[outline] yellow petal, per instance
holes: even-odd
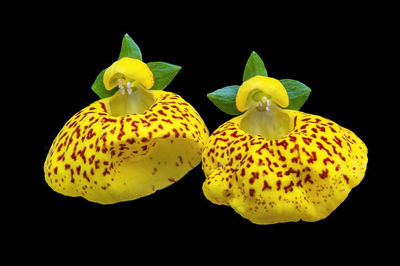
[[[49,186],[55,191],[68,196],[81,196],[90,201],[107,204],[131,200],[148,195],[177,181],[193,168],[200,163],[202,148],[208,136],[208,131],[203,121],[195,109],[178,95],[163,91],[152,91],[155,100],[154,104],[141,114],[129,114],[121,116],[110,116],[110,98],[105,98],[93,103],[76,114],[67,122],[54,141],[51,147],[44,166],[45,179]]]
[[[220,126],[209,138],[202,154],[202,167],[206,177],[203,187],[204,196],[214,203],[230,206],[242,216],[257,224],[269,224],[301,220],[308,221],[316,221],[325,218],[343,202],[352,188],[358,185],[364,177],[367,163],[367,147],[354,133],[321,116],[307,114],[297,111],[287,110],[292,118],[291,125],[292,130],[287,136],[273,140],[257,135],[251,135],[239,128],[244,115],[236,117]]]
[[[147,65],[143,62],[137,59],[125,57],[115,62],[106,70],[104,74],[103,81],[107,90],[111,90],[118,86],[118,80],[122,78],[132,81],[137,81],[143,86],[148,89],[152,88],[154,84],[153,74]]]
[[[260,101],[264,95],[269,98],[269,99],[282,107],[287,107],[289,103],[289,98],[287,94],[286,90],[282,84],[277,80],[273,78],[262,76],[256,76],[244,82],[239,88],[238,92],[236,96],[236,106],[239,111],[243,112],[248,109],[253,105],[257,105],[258,101]]]

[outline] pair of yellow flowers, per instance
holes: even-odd
[[[365,173],[367,162],[367,147],[354,133],[323,117],[283,108],[289,106],[289,96],[281,82],[269,77],[257,75],[244,82],[238,89],[235,101],[237,110],[243,113],[224,123],[210,135],[204,122],[196,110],[178,95],[171,92],[150,89],[155,85],[154,76],[148,65],[138,59],[123,57],[109,67],[104,73],[103,82],[107,90],[118,88],[114,95],[98,100],[77,113],[66,123],[52,144],[44,165],[46,183],[55,191],[68,196],[81,196],[90,201],[106,204],[132,200],[151,194],[176,182],[201,162],[206,178],[202,187],[205,197],[215,204],[231,206],[237,213],[257,224],[268,224],[300,220],[315,221],[325,218],[344,201],[351,189],[360,183]]]

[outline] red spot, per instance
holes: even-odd
[[[276,182],[277,188],[277,190],[280,190],[281,182],[281,180],[279,180]]]
[[[172,178],[168,178],[168,181],[172,182],[176,182],[177,181]]]
[[[251,155],[250,155],[249,159],[248,157],[249,162],[253,164],[254,162],[254,161]]]
[[[107,113],[107,110],[105,104],[102,102],[100,102],[101,107],[103,110],[103,111]]]
[[[286,161],[286,157],[282,156],[279,150],[277,150],[277,152],[279,156],[279,160],[282,161]]]
[[[229,135],[235,138],[241,137],[243,135],[237,135],[237,132],[239,131],[235,131],[231,134]]]
[[[161,110],[156,111],[161,115],[166,116],[168,116]]]
[[[71,169],[70,168],[70,164],[65,164],[65,170]]]
[[[262,190],[263,191],[266,189],[272,189],[271,185],[270,187],[266,180],[264,180],[264,182]]]
[[[321,132],[325,132],[325,127],[316,125],[316,126]]]
[[[252,175],[254,179],[259,179],[259,172],[252,172]]]
[[[108,175],[106,174],[110,174],[110,171],[109,173],[108,168],[105,168],[102,174],[104,175],[102,176]]]
[[[313,180],[312,182],[310,174],[308,174],[305,179],[304,182],[305,183],[309,182],[309,183],[313,184]]]
[[[86,158],[84,154],[86,150],[87,147],[84,147],[84,149],[77,152],[77,156],[78,154],[82,159],[85,164],[86,164]]]
[[[254,196],[255,190],[253,189],[249,189],[249,193],[251,197]]]
[[[86,173],[86,169],[83,173],[83,178],[85,178],[89,183],[90,181],[90,180],[87,175]]]
[[[266,162],[267,160],[269,170],[272,172],[274,172],[274,170],[270,167],[272,163],[271,162],[267,156],[266,158]]]
[[[294,184],[292,180],[289,185],[284,187],[285,193],[290,192],[294,191],[293,190],[293,188]]]
[[[241,176],[244,176],[245,174],[245,169],[243,167],[241,171]]]
[[[241,146],[243,146],[247,149],[245,151],[247,152],[249,150],[248,145],[249,144],[245,143]]]
[[[304,137],[302,138],[305,144],[308,145],[313,141],[311,140],[313,139]]]
[[[169,107],[165,106],[162,106],[163,109],[168,110],[169,110]]]
[[[341,168],[342,167],[338,164],[335,169],[337,171],[339,171]]]
[[[114,123],[118,121],[115,119],[103,117],[102,121],[100,122],[104,124],[104,123],[109,122]]]
[[[328,169],[326,169],[322,171],[323,172],[319,174],[320,178],[323,179],[327,178],[328,176]]]
[[[289,141],[296,142],[297,138],[294,136],[289,136]],[[297,117],[296,116],[296,118],[297,118]]]
[[[288,145],[289,144],[285,141],[287,140],[282,140],[280,143],[277,139],[276,142],[275,140],[276,146],[283,146],[285,150],[286,150],[286,149]]]
[[[306,129],[306,127],[310,124],[305,124],[299,128],[302,130]]]
[[[131,124],[132,128],[133,127],[131,131],[134,132],[134,131],[138,131],[138,126],[135,124],[140,122],[139,121],[133,121]]]
[[[329,162],[333,164],[335,163],[333,159],[332,161],[330,158],[325,158],[323,161],[324,165],[327,165],[328,161]]]
[[[318,130],[315,128],[310,129],[315,133],[318,133]]]
[[[76,167],[77,174],[80,175],[81,166],[80,165]]]
[[[336,135],[335,138],[332,140],[336,143],[342,148],[342,140],[340,140]]]
[[[165,134],[162,138],[166,138],[170,136],[170,132],[169,132]]]
[[[216,138],[214,142],[214,146],[218,141],[220,141],[226,142],[230,139],[226,138],[227,139],[222,138]]]
[[[54,170],[54,174],[57,175],[58,167],[55,167]]]
[[[315,142],[317,143],[317,146],[321,151],[322,149],[326,151],[329,156],[333,156],[332,155],[329,150],[328,150],[323,146],[324,145],[319,142]]]
[[[163,128],[164,127],[160,124],[159,123],[158,128],[162,130]]]
[[[175,128],[174,128],[171,130],[175,133],[174,137],[178,138],[179,137],[179,133],[177,129]]]
[[[349,183],[349,179],[347,175],[343,175],[344,178],[347,184]]]
[[[74,173],[73,169],[70,169],[71,177],[71,183],[74,183],[75,181],[75,179],[73,177]]]
[[[161,121],[168,122],[166,123],[173,124],[173,122],[169,119],[161,119]]]
[[[91,128],[88,133],[86,137],[88,139],[90,139],[96,135],[96,133],[92,131],[94,130]]]
[[[280,171],[278,172],[277,173],[277,177],[282,177],[282,172]]]
[[[258,164],[258,166],[262,166],[265,165],[262,159],[259,159]]]
[[[239,155],[238,153],[235,157],[235,160],[240,160],[242,156],[240,152]]]
[[[297,187],[303,187],[301,183],[301,180],[299,180],[296,184]]]
[[[313,162],[317,161],[316,152],[313,151],[311,154],[310,158],[306,161],[309,163],[315,163]]]

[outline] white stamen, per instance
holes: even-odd
[[[122,88],[120,87],[121,94],[124,95],[125,93],[125,91],[122,85]]]
[[[262,110],[263,105],[261,101],[259,101],[258,104],[258,109],[261,110]]]
[[[132,93],[132,86],[130,82],[128,81],[126,85],[127,87],[127,91],[129,95]]]
[[[269,98],[266,102],[266,111],[270,111],[271,110],[270,105],[270,101]]]

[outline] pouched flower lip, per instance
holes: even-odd
[[[151,90],[155,82],[153,74],[148,66],[140,60],[123,57],[109,67],[104,73],[103,82],[108,91],[118,86],[119,90],[112,96],[101,99],[89,105],[74,115],[63,127],[53,142],[44,164],[45,180],[53,190],[67,196],[76,197],[80,196],[90,201],[105,204],[109,204],[136,199],[151,194],[176,182],[201,162],[201,152],[208,135],[208,130],[198,112],[180,96],[174,93],[160,90]]]
[[[203,187],[203,192],[207,199],[216,204],[230,206],[242,216],[257,224],[270,224],[293,221],[317,221],[325,218],[343,202],[352,188],[358,185],[363,178],[366,170],[368,149],[362,141],[351,131],[342,127],[330,120],[317,115],[307,114],[300,111],[281,109],[276,97],[265,95],[258,96],[259,102],[253,101],[249,103],[250,91],[260,87],[259,78],[255,77],[239,88],[236,104],[238,108],[247,104],[246,112],[224,123],[211,134],[202,153],[202,167],[206,177]],[[277,128],[268,129],[271,125]],[[240,90],[246,88],[246,93]],[[266,98],[272,102],[267,103]]]

